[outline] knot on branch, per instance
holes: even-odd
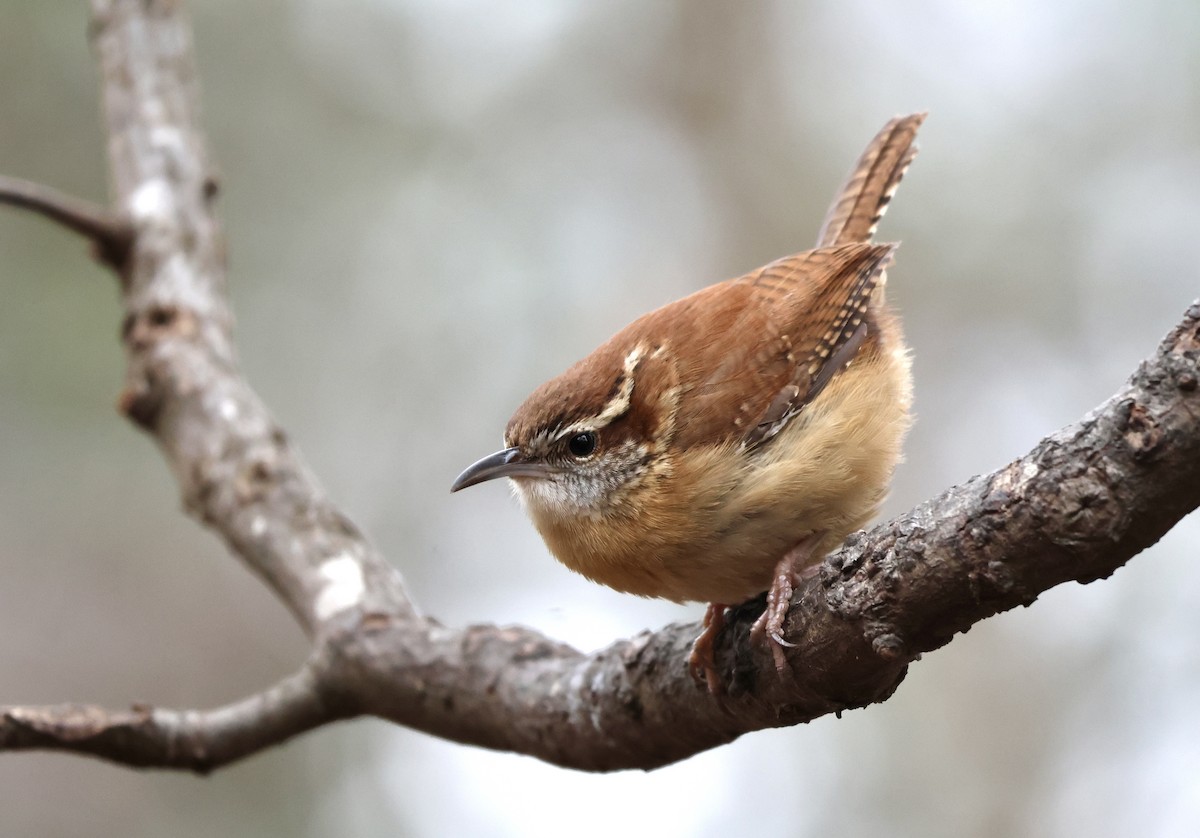
[[[165,399],[152,370],[147,369],[144,374],[131,383],[127,384],[118,397],[116,410],[145,431],[153,434],[156,430],[158,419]]]
[[[171,338],[191,339],[198,333],[198,319],[194,311],[169,303],[153,303],[138,311],[128,314],[122,324],[122,340],[131,352],[143,352],[159,342]]]
[[[1153,458],[1163,441],[1163,435],[1155,418],[1145,405],[1130,399],[1121,405],[1121,425],[1124,439],[1130,450],[1135,462],[1147,462]]]

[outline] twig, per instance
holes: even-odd
[[[90,705],[66,705],[35,707],[0,707],[0,750],[56,750],[88,755],[134,767],[176,768],[205,773],[332,720],[337,716],[322,702],[313,673],[307,667],[265,691],[229,705],[206,711],[160,709],[137,705],[126,711],[112,711]]]
[[[125,262],[134,239],[134,230],[128,219],[104,207],[66,194],[50,187],[22,179],[0,175],[0,203],[28,210],[43,216],[90,240],[94,245],[97,258],[120,272]]]

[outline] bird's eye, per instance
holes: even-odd
[[[579,459],[583,459],[591,455],[595,451],[597,444],[597,437],[595,433],[591,431],[585,431],[574,435],[568,440],[567,447],[571,455]]]

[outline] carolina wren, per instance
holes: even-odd
[[[643,596],[711,603],[691,661],[716,689],[710,647],[722,625],[724,609],[768,590],[768,607],[754,630],[780,643],[791,592],[800,575],[872,517],[884,497],[910,421],[911,369],[898,318],[884,300],[885,271],[897,246],[869,242],[916,149],[912,143],[925,113],[889,121],[866,149],[830,208],[814,249],[783,258],[744,276],[710,286],[637,319],[567,371],[536,388],[507,423],[503,449],[469,466],[453,483],[452,492],[498,477],[511,477],[518,495],[550,550],[564,565],[614,589]]]

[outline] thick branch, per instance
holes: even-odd
[[[119,404],[129,417],[154,436],[179,481],[188,510],[219,533],[233,551],[273,589],[311,636],[320,632],[324,619],[353,606],[402,615],[411,613],[398,575],[330,502],[261,401],[238,373],[227,300],[224,240],[213,206],[213,181],[198,118],[190,28],[180,3],[169,0],[93,0],[93,43],[100,65],[110,166],[116,201],[134,220],[136,239],[123,286],[126,313],[123,335],[128,354],[126,385]]]
[[[434,631],[424,636],[408,627],[369,626],[347,637],[334,671],[339,682],[354,685],[360,710],[461,741],[534,755],[563,765],[594,770],[657,767],[765,727],[785,726],[885,699],[897,688],[908,663],[990,615],[1033,602],[1040,593],[1065,581],[1089,582],[1108,575],[1159,538],[1200,501],[1200,311],[1200,301],[1118,393],[1083,419],[1046,438],[1026,456],[991,474],[974,478],[901,516],[855,537],[823,563],[820,574],[795,596],[786,635],[794,680],[777,678],[770,654],[748,642],[748,628],[762,608],[762,598],[740,609],[718,645],[718,666],[730,687],[722,708],[692,683],[683,663],[699,625],[669,626],[586,657],[522,629],[473,628],[463,632]]]

